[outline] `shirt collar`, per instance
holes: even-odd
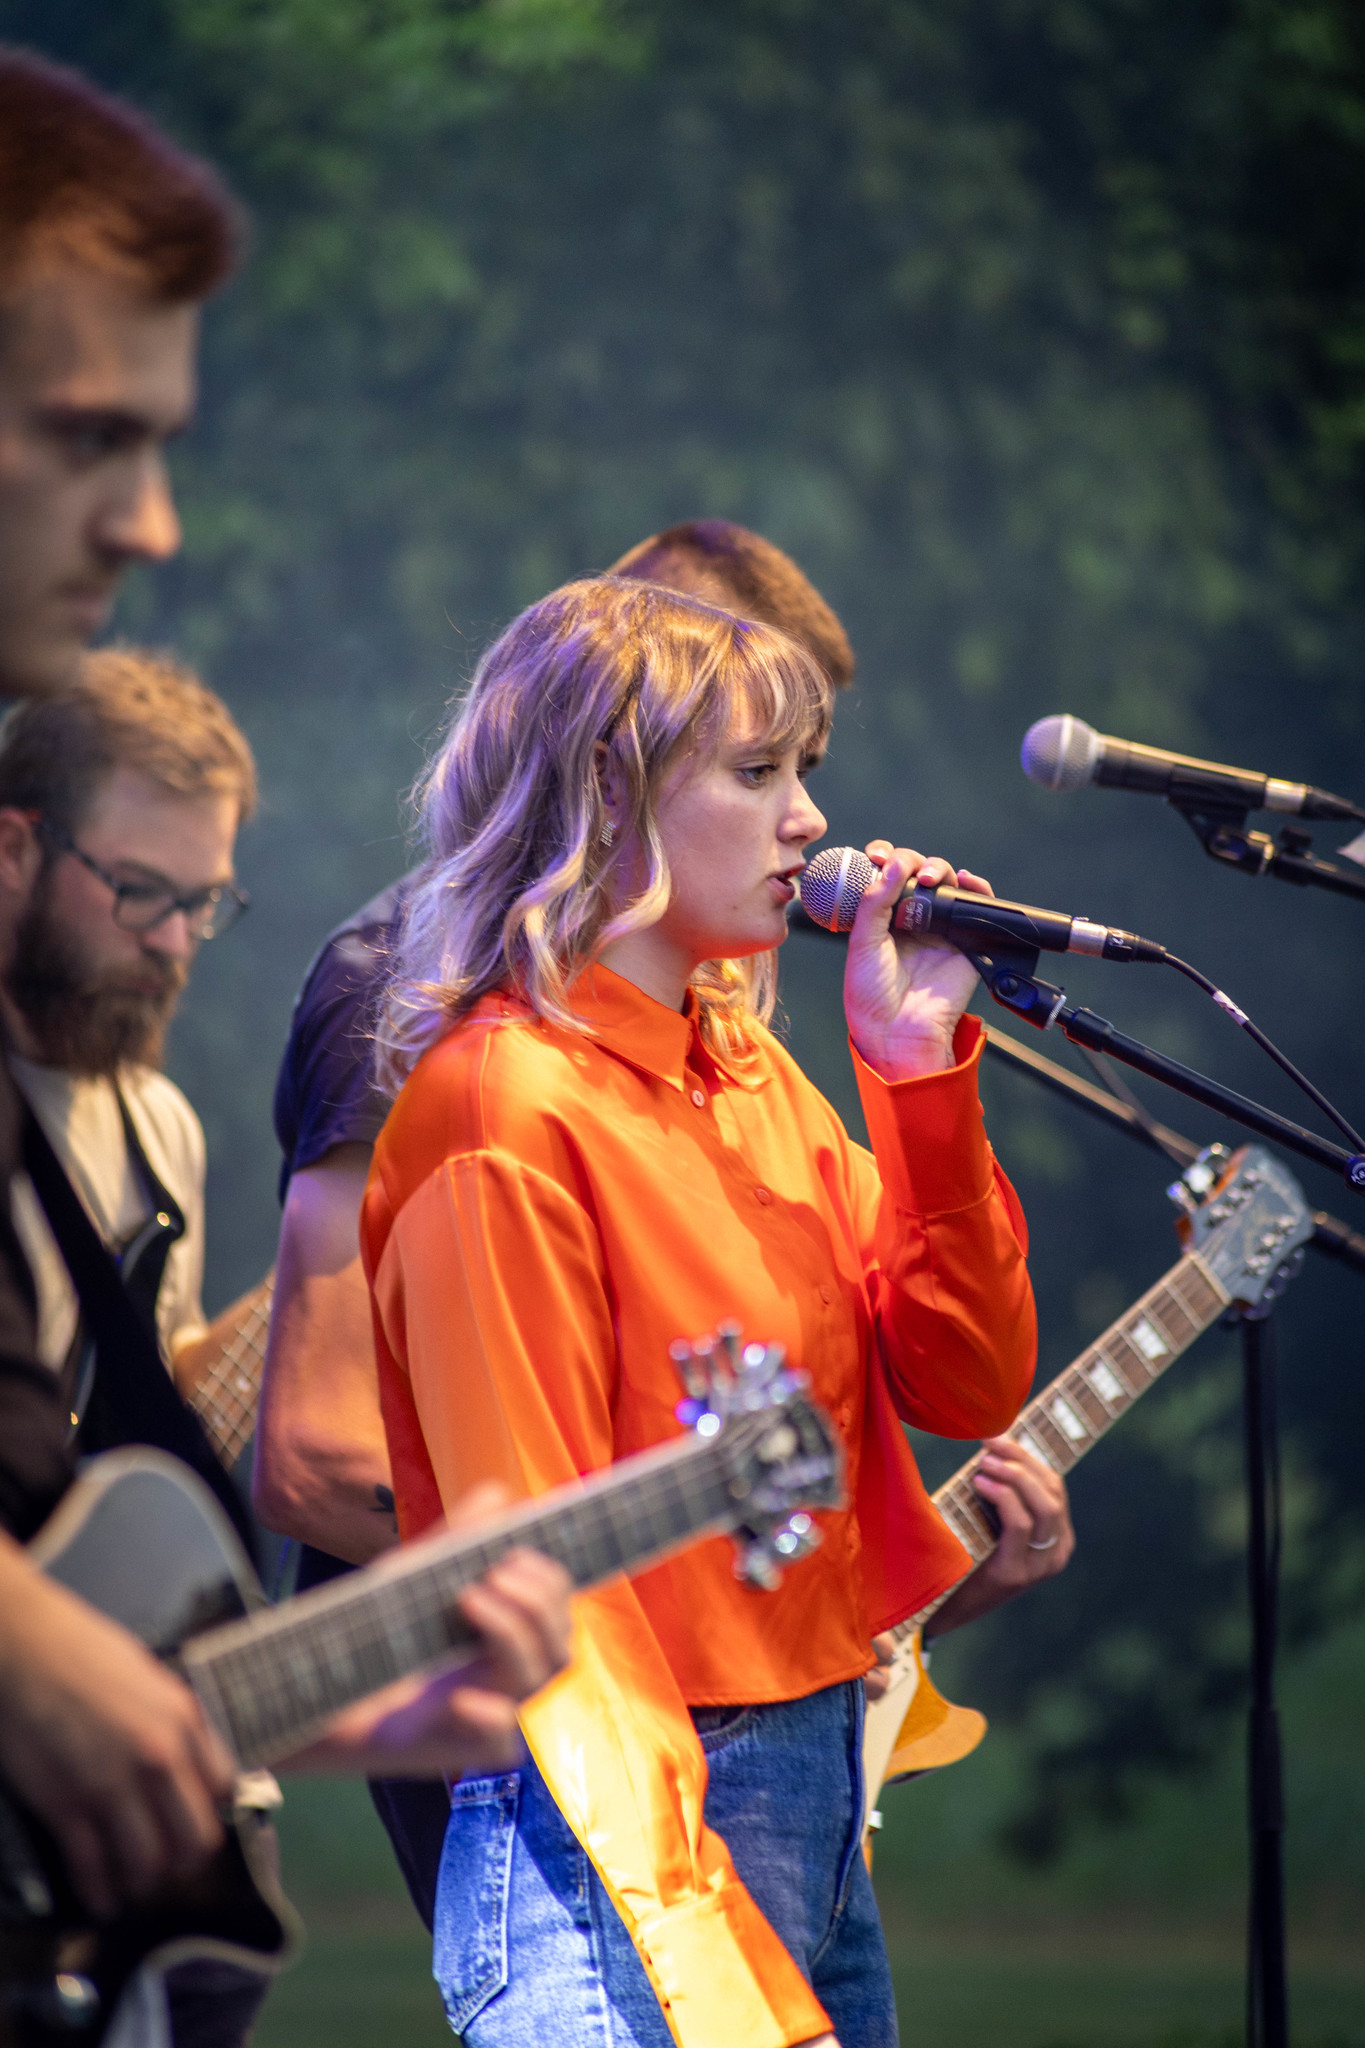
[[[682,1011],[674,1011],[598,961],[587,967],[573,984],[568,1000],[605,1049],[681,1092],[685,1088],[690,1054],[694,1064],[714,1066],[739,1085],[752,1088],[767,1078],[765,1062],[738,1061],[714,1051],[700,1034],[700,1005],[694,990],[688,989]]]

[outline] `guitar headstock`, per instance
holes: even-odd
[[[704,1439],[715,1439],[727,1476],[729,1491],[743,1515],[734,1535],[738,1549],[735,1574],[751,1587],[768,1591],[780,1582],[782,1569],[817,1548],[821,1536],[808,1510],[843,1504],[843,1447],[829,1418],[808,1398],[809,1376],[787,1367],[781,1345],[741,1344],[739,1326],[723,1323],[714,1336],[674,1342],[669,1351],[686,1392],[676,1416]]]
[[[1167,1192],[1182,1212],[1176,1223],[1185,1250],[1196,1251],[1233,1301],[1245,1308],[1266,1307],[1281,1293],[1302,1263],[1302,1248],[1314,1234],[1314,1222],[1298,1183],[1284,1165],[1259,1145],[1248,1145],[1231,1154],[1224,1146],[1209,1146]]]

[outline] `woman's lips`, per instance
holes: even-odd
[[[781,904],[785,905],[793,901],[797,893],[793,879],[783,875],[769,876],[769,882]]]

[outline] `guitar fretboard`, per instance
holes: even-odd
[[[1024,1409],[1006,1435],[1057,1472],[1066,1474],[1190,1345],[1222,1315],[1230,1299],[1197,1253],[1189,1253]],[[980,1462],[980,1452],[932,1496],[935,1507],[973,1559],[973,1570],[990,1555],[999,1541],[988,1508],[972,1483]],[[926,1608],[896,1627],[892,1634],[901,1642],[943,1605],[955,1588],[949,1588]]]
[[[773,1422],[772,1415],[736,1417],[712,1443],[689,1437],[583,1483],[543,1497],[476,1536],[451,1533],[416,1543],[359,1579],[319,1588],[279,1608],[209,1632],[186,1645],[183,1662],[201,1701],[243,1765],[267,1764],[296,1748],[336,1712],[414,1670],[477,1650],[477,1638],[454,1607],[459,1595],[511,1549],[524,1544],[560,1560],[580,1588],[655,1559],[702,1532],[734,1528],[743,1517],[751,1488],[738,1474]]]
[[[220,1462],[230,1469],[246,1446],[255,1430],[273,1295],[273,1272],[243,1300],[234,1330],[215,1359],[206,1367],[188,1397],[189,1405],[198,1413]]]

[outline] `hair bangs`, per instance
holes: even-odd
[[[756,627],[744,621],[736,622],[736,660],[732,666],[730,684],[731,709],[730,730],[736,729],[742,716],[749,735],[761,744],[782,752],[795,747],[819,756],[827,744],[833,717],[833,689],[826,674],[806,649],[773,628]]]
[[[659,795],[679,763],[714,760],[736,729],[751,734],[765,747],[822,751],[832,719],[833,687],[814,656],[779,630],[665,588],[617,576],[568,584],[522,614],[487,652],[417,790],[430,859],[409,902],[378,1034],[380,1073],[396,1086],[428,1045],[489,990],[509,984],[547,1021],[579,1029],[569,997],[572,981],[605,945],[658,919],[672,888],[658,824]],[[770,1015],[776,978],[773,955],[704,963],[693,978],[706,1030],[720,1046],[742,1050],[749,1021]],[[617,833],[606,832],[603,780],[608,768],[619,781],[622,813]],[[639,872],[621,888],[621,841],[639,850]]]

